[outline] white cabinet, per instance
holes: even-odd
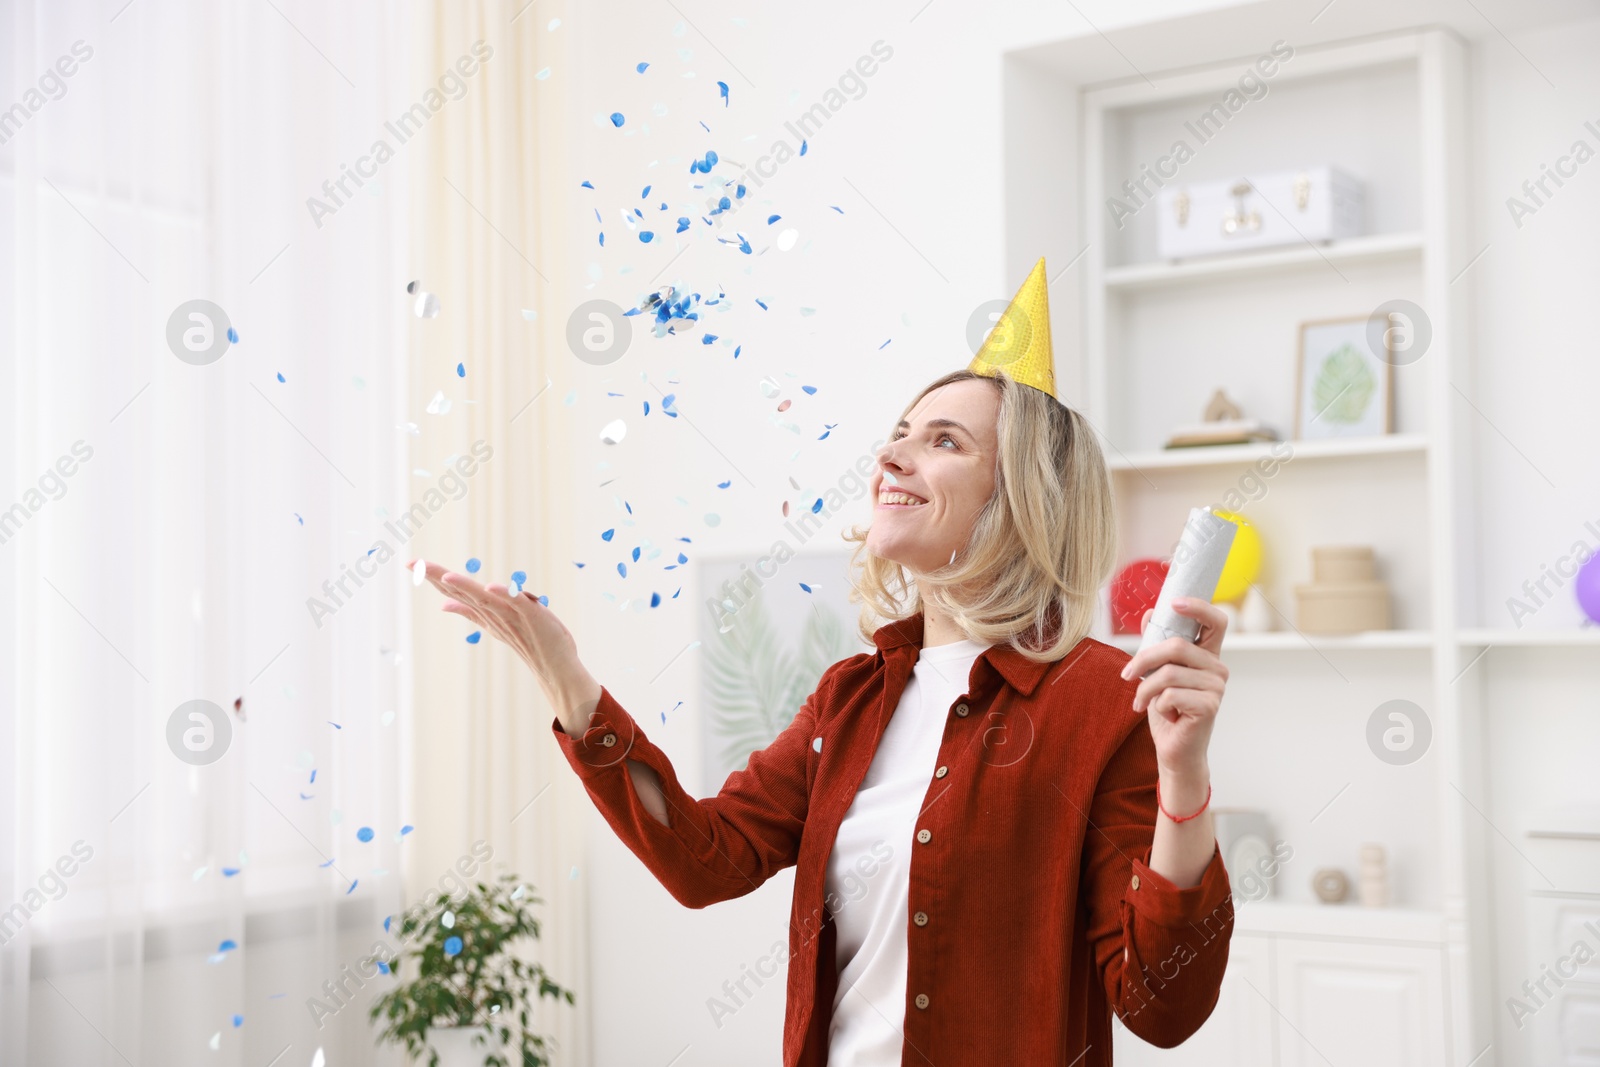
[[[1117,1023],[1114,1027],[1114,1062],[1139,1067],[1323,1067],[1355,1063],[1367,1067],[1449,1067],[1443,1051],[1448,1045],[1444,984],[1445,966],[1443,940],[1387,940],[1379,935],[1392,918],[1405,921],[1403,914],[1344,915],[1357,909],[1335,909],[1335,915],[1299,907],[1270,908],[1249,906],[1252,929],[1236,930],[1230,944],[1229,964],[1217,1006],[1205,1025],[1180,1047],[1162,1050],[1148,1045]],[[1572,1010],[1600,1018],[1600,1001],[1582,1005],[1573,1000]],[[1307,932],[1317,924],[1326,928],[1355,927],[1354,934],[1320,934]],[[1260,929],[1267,924],[1281,927],[1276,933]]]

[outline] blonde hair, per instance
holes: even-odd
[[[895,421],[896,426],[927,393],[951,383],[971,379],[990,381],[999,395],[995,489],[954,561],[923,577],[921,586],[896,562],[879,557],[866,548],[867,531],[855,525],[841,537],[847,542],[859,542],[850,559],[851,603],[862,603],[857,629],[868,644],[880,622],[905,619],[923,610],[924,599],[950,616],[969,639],[986,644],[1011,644],[1030,661],[1053,662],[1065,656],[1092,628],[1099,588],[1110,579],[1118,537],[1109,474],[1093,430],[1079,413],[1040,390],[1016,383],[1001,371],[992,377],[964,369],[941,376],[916,395]]]

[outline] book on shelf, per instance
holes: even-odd
[[[1177,426],[1163,447],[1167,449],[1230,444],[1239,444],[1280,440],[1276,430],[1258,419],[1226,419]]]

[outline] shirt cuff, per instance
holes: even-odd
[[[575,736],[563,731],[559,717],[553,717],[551,727],[555,739],[576,773],[583,779],[594,778],[622,765],[635,746],[646,741],[636,722],[603,685],[597,707],[590,714],[588,724],[581,734]]]
[[[1146,921],[1168,928],[1187,928],[1204,917],[1215,913],[1227,902],[1231,901],[1229,878],[1218,847],[1214,844],[1213,854],[1198,884],[1182,889],[1148,866],[1150,848],[1146,849],[1142,857],[1133,859],[1131,877],[1123,898],[1133,910]]]

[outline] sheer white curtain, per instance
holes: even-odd
[[[0,0],[0,392],[8,409],[0,437],[0,1061],[9,1064],[306,1064],[319,1044],[332,1064],[393,1062],[375,1054],[363,1007],[372,994],[343,975],[383,936],[381,918],[401,905],[401,865],[438,822],[406,805],[409,585],[399,560],[367,556],[425,480],[409,471],[404,424],[422,418],[407,393],[408,359],[422,327],[407,302],[407,146],[382,164],[358,162],[418,94],[410,17],[399,4],[184,0]],[[192,299],[220,306],[239,337],[212,362],[180,360],[168,342],[169,318]],[[205,764],[203,718],[169,738],[174,712],[198,699],[222,709]],[[360,1002],[314,1022],[310,999]],[[337,610],[317,621],[306,605],[313,595]],[[314,218],[308,197],[335,208]]]

